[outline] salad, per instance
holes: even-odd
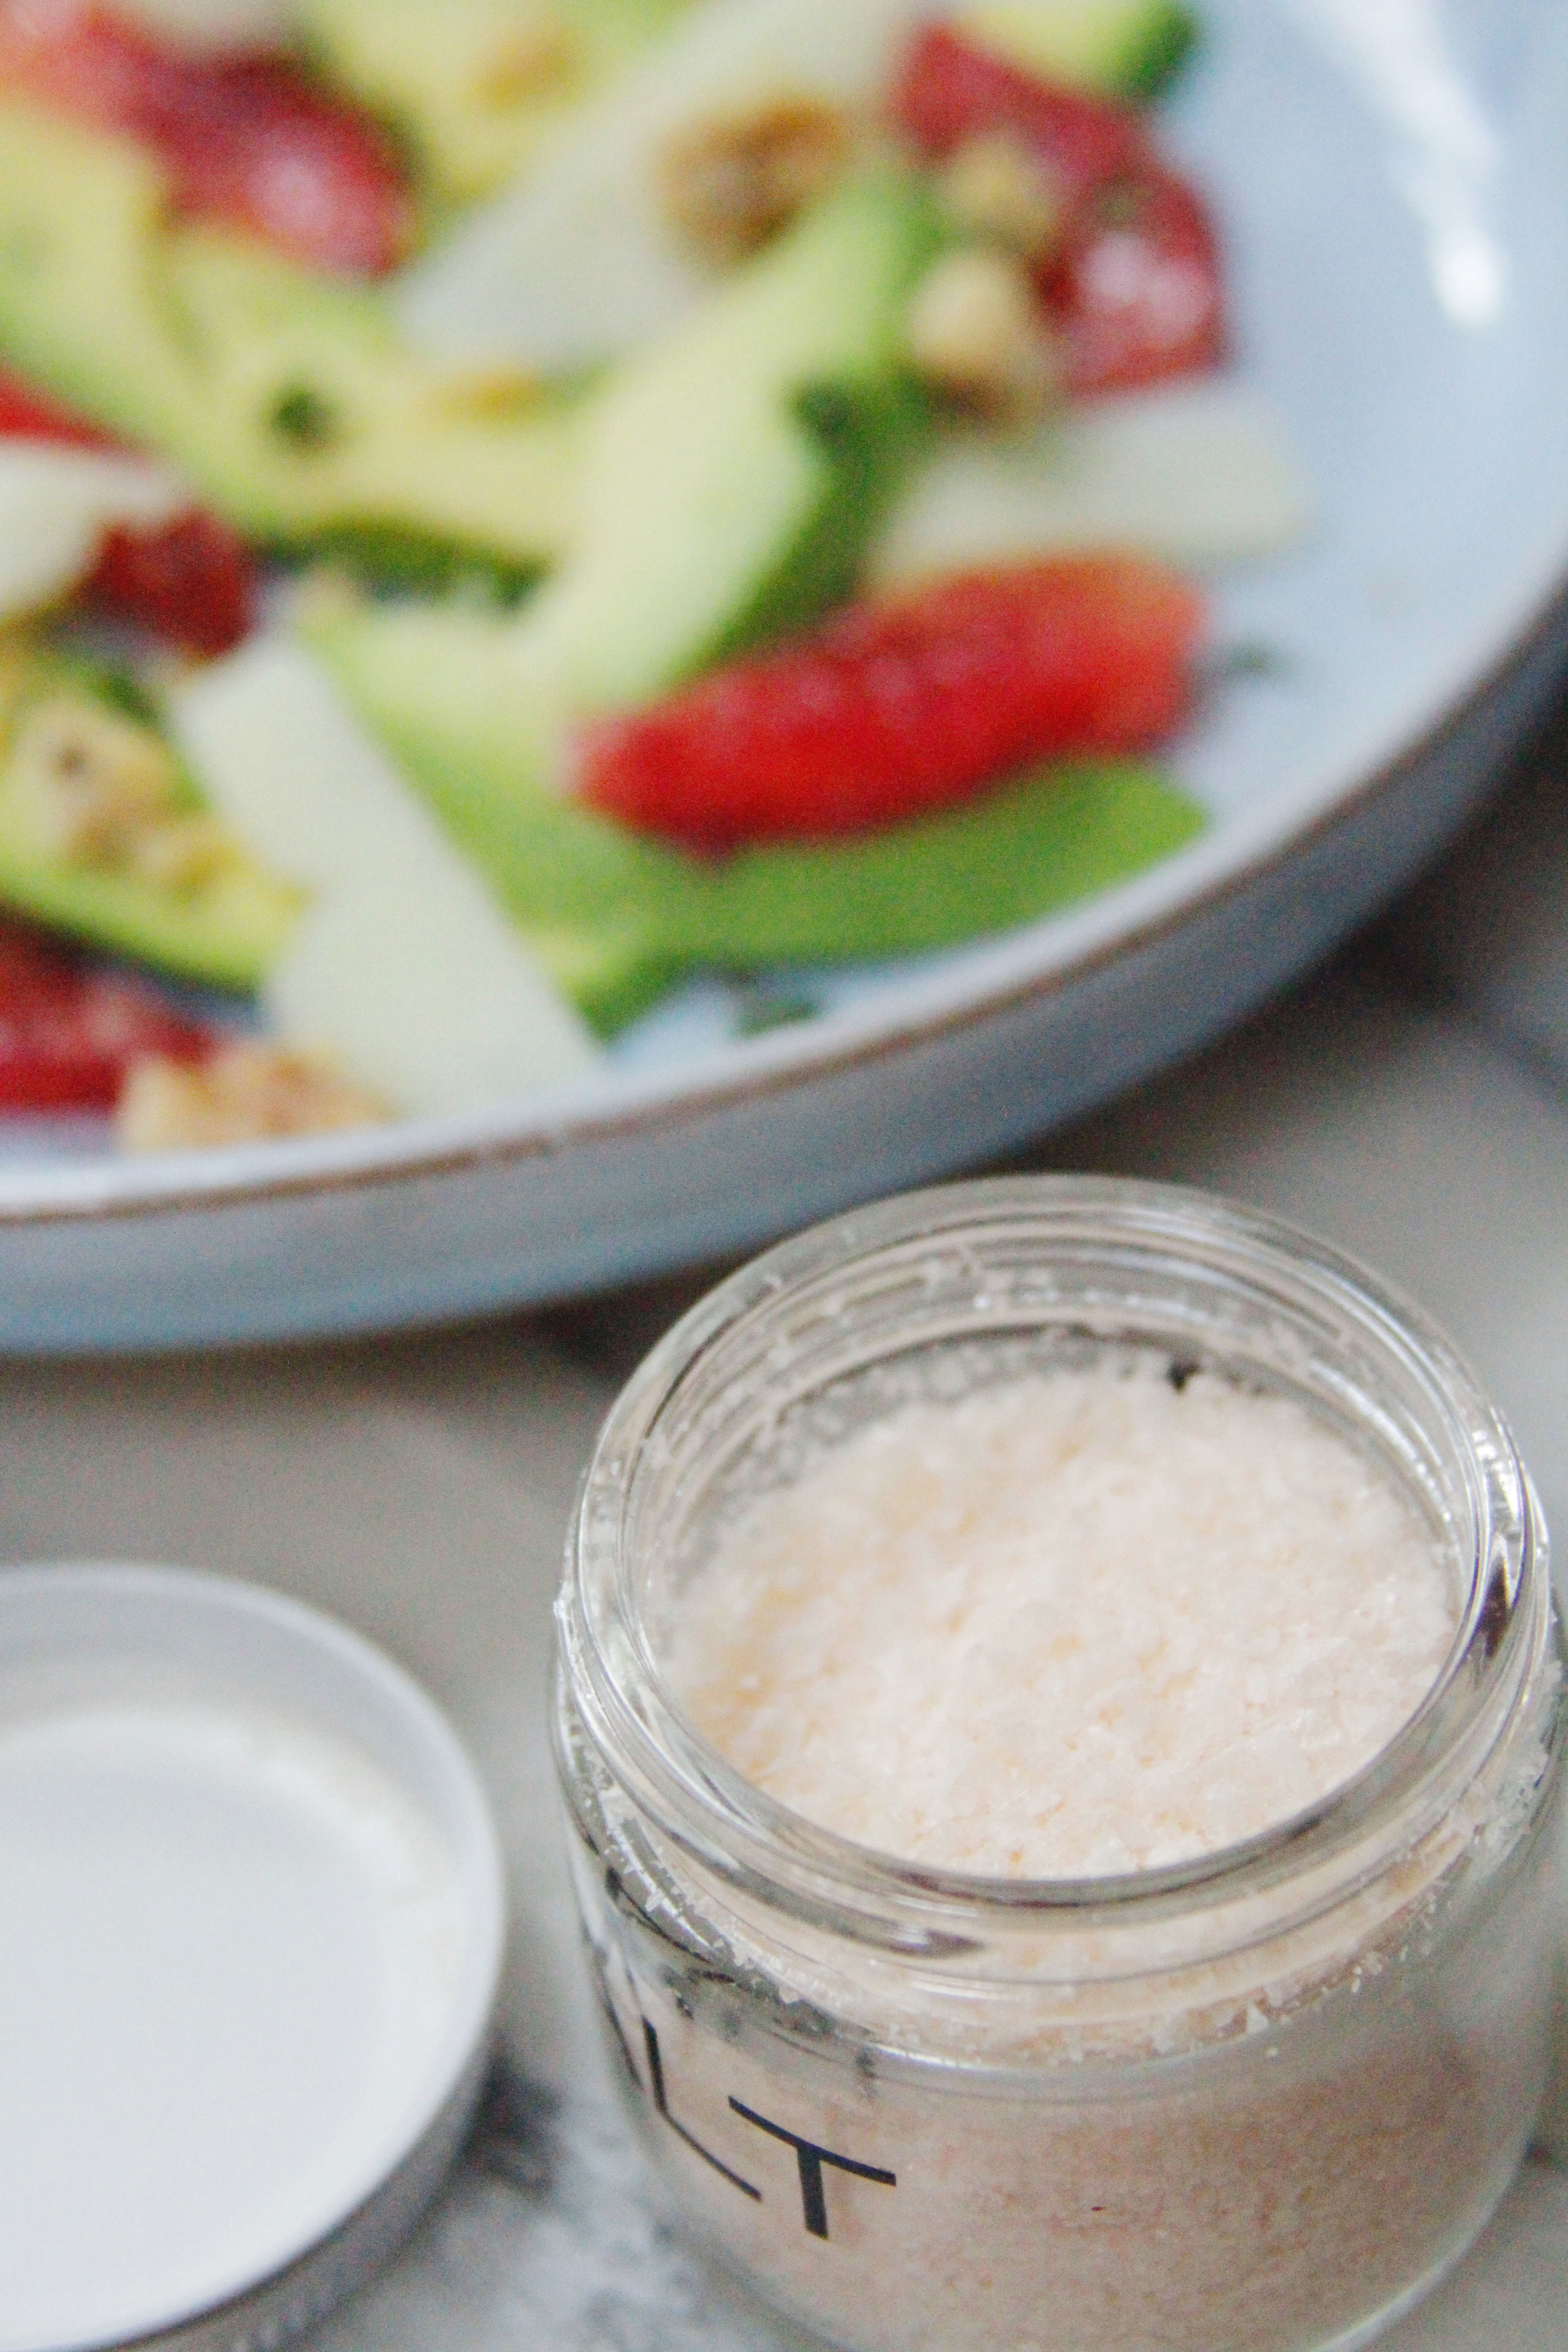
[[[1271,425],[1232,384],[1220,240],[1203,197],[1163,149],[1156,108],[1195,39],[1177,0],[982,0],[941,15],[896,0],[0,0],[0,1108],[110,1110],[127,1149],[164,1150],[462,1108],[574,1081],[694,971],[746,975],[920,952],[1022,923],[1141,870],[1194,837],[1204,815],[1158,761],[1194,708],[1209,656],[1202,567],[1268,551],[1301,528],[1303,488]]]

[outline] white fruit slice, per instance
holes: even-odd
[[[445,246],[405,274],[394,299],[411,337],[445,360],[523,365],[553,374],[599,363],[672,324],[712,286],[713,274],[688,254],[661,215],[656,186],[659,157],[669,136],[778,96],[819,98],[855,107],[884,87],[900,38],[926,11],[918,0],[706,0],[647,60],[615,84],[540,171],[472,214]]]
[[[1307,478],[1282,427],[1267,405],[1246,388],[1220,380],[1173,385],[1085,404],[1022,440],[976,433],[949,441],[911,485],[869,556],[869,578],[883,588],[957,568],[1115,545],[1194,568],[1259,557],[1292,544],[1310,528],[1312,508]]]
[[[262,859],[308,890],[312,900],[264,991],[264,1006],[287,1042],[326,1051],[346,1073],[405,1114],[431,1115],[479,1107],[571,1081],[596,1068],[602,1051],[574,1008],[565,1002],[481,881],[305,651],[281,639],[261,638],[202,671],[176,695],[170,717],[181,748],[217,810]]]
[[[150,525],[167,520],[188,502],[188,494],[167,470],[137,459],[25,439],[0,439],[0,619],[49,603],[68,592],[94,563],[104,532],[115,523]]]

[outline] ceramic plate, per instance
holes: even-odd
[[[909,964],[821,976],[815,1019],[742,1039],[723,986],[697,986],[638,1026],[591,1087],[446,1121],[145,1161],[114,1161],[91,1127],[13,1127],[0,1165],[0,1346],[26,1349],[130,1348],[366,1328],[563,1296],[749,1245],[856,1199],[942,1174],[1036,1135],[1212,1034],[1342,936],[1422,862],[1473,806],[1568,661],[1568,451],[1561,399],[1568,362],[1568,20],[1556,0],[1209,0],[1205,49],[1165,113],[1169,139],[1215,197],[1228,247],[1240,373],[1275,405],[1313,480],[1318,523],[1298,553],[1232,575],[1215,592],[1219,650],[1268,648],[1268,664],[1233,667],[1175,762],[1215,821],[1196,845],[1131,885],[1020,932]]]

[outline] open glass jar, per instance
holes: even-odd
[[[679,2213],[720,2257],[800,2324],[860,2352],[1295,2352],[1361,2344],[1427,2288],[1479,2231],[1519,2161],[1544,2083],[1553,1976],[1547,1877],[1566,1715],[1541,1511],[1505,1426],[1439,1334],[1355,1265],[1290,1229],[1191,1192],[1098,1181],[1034,1179],[952,1186],[844,1217],[769,1254],[722,1285],[650,1354],[610,1414],[586,1478],[560,1602],[556,1729],[580,1903],[605,2013],[647,2147]],[[662,1672],[661,1647],[717,1532],[833,1440],[912,1397],[935,1400],[1131,1348],[1295,1398],[1363,1450],[1413,1498],[1453,1566],[1460,1626],[1437,1682],[1405,1728],[1366,1769],[1306,1813],[1200,1860],[1116,1878],[1026,1881],[938,1872],[867,1850],[803,1820],[745,1782],[685,1721]]]

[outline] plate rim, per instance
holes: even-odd
[[[87,1160],[0,1173],[0,1231],[120,1222],[228,1211],[476,1173],[486,1168],[549,1160],[624,1138],[647,1139],[726,1109],[786,1094],[825,1079],[903,1055],[1055,995],[1151,948],[1249,891],[1360,818],[1445,747],[1549,642],[1568,616],[1568,552],[1519,629],[1436,714],[1428,726],[1306,818],[1269,824],[1262,847],[1237,841],[1236,856],[1207,881],[1128,925],[1105,926],[1107,935],[1016,979],[978,983],[942,1009],[900,1011],[897,1005],[835,1013],[801,1025],[797,1034],[746,1045],[746,1062],[727,1074],[626,1073],[623,1099],[598,1111],[542,1095],[521,1116],[505,1107],[438,1120],[405,1120],[338,1137],[313,1137],[167,1155],[159,1160]],[[1104,897],[1107,909],[1145,877]],[[264,1152],[271,1166],[253,1173],[247,1164]],[[1156,872],[1180,874],[1181,852]]]

